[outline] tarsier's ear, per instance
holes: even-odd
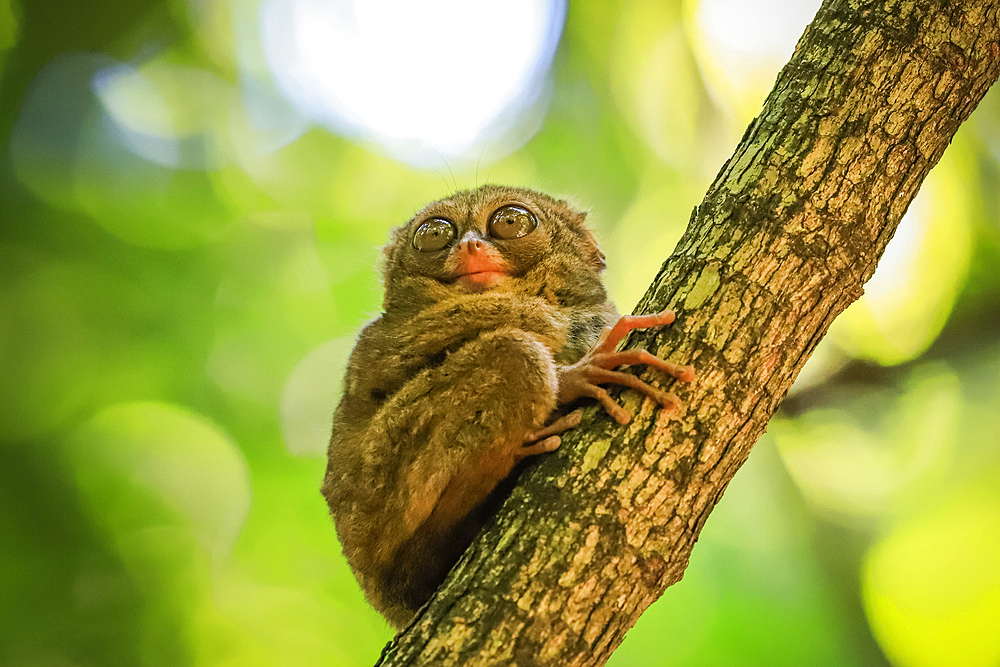
[[[392,265],[393,256],[398,248],[403,237],[402,229],[398,228],[391,230],[388,243],[382,248],[380,266],[381,271],[384,275]]]
[[[386,260],[390,260],[395,250],[407,243],[406,236],[406,225],[400,227],[394,228],[390,231],[389,243],[383,248],[383,258]]]
[[[584,258],[598,271],[603,271],[606,267],[605,255],[600,249],[592,232],[587,229],[583,230],[585,243]]]
[[[605,255],[600,249],[592,232],[584,226],[587,215],[586,211],[581,211],[571,206],[567,201],[559,200],[555,203],[564,210],[562,219],[569,223],[569,227],[583,238],[582,257],[591,267],[598,271],[603,271],[606,267]]]

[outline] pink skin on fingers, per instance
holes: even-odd
[[[598,367],[589,369],[586,373],[586,378],[595,384],[603,384],[612,383],[628,387],[641,392],[665,406],[676,407],[671,395],[652,386],[635,376],[630,374]]]
[[[561,445],[561,438],[557,435],[546,437],[545,439],[523,447],[519,450],[518,455],[523,456],[530,456],[553,452]]]
[[[634,329],[667,325],[675,321],[675,313],[669,309],[652,315],[630,315],[621,317],[612,327],[605,327],[601,332],[596,343],[579,362],[560,371],[559,403],[564,404],[583,396],[587,396],[597,400],[612,417],[622,424],[627,424],[631,419],[631,414],[615,402],[599,384],[617,384],[637,390],[655,400],[668,410],[680,408],[682,404],[676,395],[658,389],[631,374],[612,370],[620,365],[642,364],[654,367],[682,381],[691,381],[694,377],[694,367],[678,365],[662,359],[645,350],[633,349],[619,351],[615,349],[628,332]]]
[[[526,435],[522,444],[516,455],[521,458],[547,453],[554,451],[560,446],[561,442],[560,434],[576,426],[582,421],[582,410],[575,410],[565,415],[562,415],[553,422],[539,430]]]
[[[622,365],[641,364],[648,365],[663,371],[682,381],[689,382],[694,379],[694,370],[692,366],[685,366],[671,363],[652,354],[646,350],[636,349],[627,350],[598,354],[593,357],[593,362],[603,368],[612,368]]]
[[[586,386],[584,390],[587,395],[599,401],[608,413],[617,421],[623,425],[628,424],[631,419],[631,414],[615,402],[610,396],[606,390],[596,385],[591,384]]]
[[[575,410],[560,417],[550,424],[537,431],[528,434],[525,438],[525,445],[529,445],[536,442],[553,435],[557,435],[562,433],[569,429],[579,425],[582,418],[582,410]]]
[[[629,315],[621,317],[617,323],[613,326],[603,341],[599,339],[598,343],[594,348],[602,351],[612,351],[624,337],[633,329],[667,325],[673,323],[676,314],[671,310],[665,310],[651,315]]]

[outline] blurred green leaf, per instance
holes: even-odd
[[[288,71],[277,72],[260,43],[268,20],[258,1],[114,2],[103,8],[0,0],[0,80],[4,112],[0,177],[0,663],[16,665],[370,665],[392,631],[365,602],[343,557],[319,489],[331,416],[356,330],[380,313],[379,250],[390,232],[432,199],[486,182],[522,184],[567,196],[584,208],[608,258],[607,287],[622,311],[630,309],[683,231],[691,210],[751,118],[816,3],[722,0],[571,2],[553,67],[528,86],[538,97],[515,100],[470,155],[419,169],[386,156],[385,144],[362,143],[317,127],[287,94]],[[996,493],[1000,420],[1000,281],[995,267],[1000,254],[1000,90],[994,90],[956,138],[901,227],[867,295],[838,321],[801,378],[809,396],[798,415],[774,423],[708,522],[685,578],[639,620],[611,664],[671,665],[878,664],[988,664],[996,662]],[[379,88],[396,110],[435,113],[472,88],[450,76],[457,54],[445,44],[410,43],[404,27],[400,44],[440,60],[441,84],[414,98]],[[517,56],[528,31],[489,47]],[[324,61],[309,67],[362,71],[358,63]]]

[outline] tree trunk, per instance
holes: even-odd
[[[641,314],[674,307],[679,317],[671,330],[635,332],[627,342],[699,369],[694,384],[673,386],[688,407],[679,415],[668,415],[631,390],[619,396],[636,417],[624,428],[593,408],[559,450],[526,472],[492,524],[477,538],[434,597],[383,653],[381,665],[603,665],[642,612],[682,575],[702,526],[800,370],[836,316],[857,298],[920,184],[1000,72],[1000,0],[827,0],[805,33],[757,117],[693,214],[687,230],[636,309]],[[660,383],[662,376],[646,371],[645,379]]]

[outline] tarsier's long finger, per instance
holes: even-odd
[[[636,364],[648,365],[663,371],[682,381],[689,382],[694,379],[694,370],[693,366],[678,365],[662,359],[645,350],[639,349],[629,349],[620,351],[605,353],[595,357],[594,362],[604,368],[613,368],[621,365]]]
[[[632,315],[622,316],[614,326],[606,338],[598,343],[598,350],[603,351],[612,351],[630,330],[641,328],[646,328],[671,324],[675,318],[675,313],[668,309],[655,314],[636,316]]]
[[[525,438],[525,445],[527,446],[554,435],[558,435],[573,427],[578,426],[582,418],[582,410],[575,410],[560,417],[550,424],[537,431],[528,434]]]
[[[587,378],[596,384],[611,383],[622,385],[639,391],[660,403],[665,408],[679,408],[681,404],[679,399],[673,394],[656,388],[637,377],[628,373],[594,367],[587,372]]]
[[[530,456],[553,452],[561,445],[561,438],[557,435],[553,435],[544,439],[522,447],[518,452],[519,455]]]
[[[627,424],[631,419],[631,414],[615,402],[611,397],[606,390],[595,385],[587,385],[584,389],[585,394],[599,401],[608,413],[617,421],[623,425]]]

